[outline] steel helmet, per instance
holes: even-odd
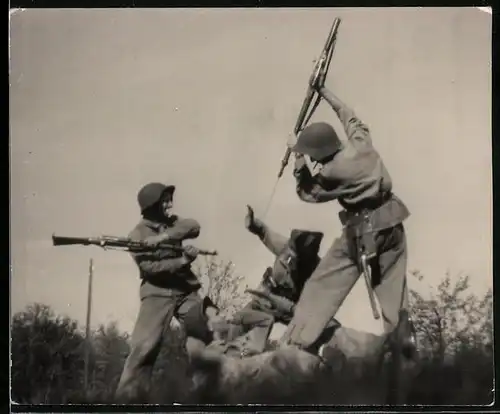
[[[140,189],[137,196],[138,203],[142,213],[148,208],[159,202],[164,194],[167,192],[173,193],[175,190],[175,185],[167,185],[160,183],[155,182],[147,184]]]
[[[302,154],[307,155],[315,160],[321,160],[334,154],[341,148],[341,142],[334,129],[330,124],[323,122],[317,122],[309,125],[301,132],[295,145],[292,149],[292,151]]]

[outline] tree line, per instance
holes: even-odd
[[[93,329],[87,342],[84,328],[76,321],[66,316],[58,315],[47,305],[34,303],[14,315],[11,321],[11,399],[18,403],[44,404],[91,403],[111,403],[129,348],[129,335],[119,330],[115,322]],[[493,400],[493,295],[491,289],[481,295],[470,292],[470,279],[466,274],[454,277],[447,273],[429,295],[422,295],[411,289],[412,316],[416,327],[420,357],[418,372],[412,380],[407,402],[417,404],[490,404]],[[189,388],[189,367],[183,345],[184,333],[180,325],[165,327],[171,331],[164,342],[154,373],[152,403],[190,402]],[[195,270],[204,283],[205,291],[228,317],[242,307],[249,299],[244,292],[243,278],[235,272],[233,264],[207,259]],[[371,385],[353,375],[352,379],[340,381],[337,387],[345,387],[346,392],[369,393]],[[321,402],[335,404],[338,393],[332,393]],[[85,388],[85,352],[89,351],[87,386]],[[427,280],[420,272],[414,271],[411,276],[423,283]]]

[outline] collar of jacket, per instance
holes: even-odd
[[[167,226],[166,223],[159,222],[150,220],[151,219],[143,218],[142,220],[142,224],[147,227],[156,231],[160,231],[163,228]]]
[[[174,215],[172,215],[169,221],[162,221],[154,220],[144,217],[142,217],[142,223],[146,226],[150,228],[158,231],[162,228],[167,228],[173,226],[178,219],[178,216]]]

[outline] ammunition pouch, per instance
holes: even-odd
[[[187,336],[193,337],[202,341],[206,344],[210,343],[213,339],[213,334],[208,325],[208,318],[205,312],[208,307],[216,307],[210,298],[206,297],[195,305],[191,307],[183,318],[184,328]]]

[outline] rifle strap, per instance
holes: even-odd
[[[273,187],[273,189],[269,199],[268,200],[267,205],[264,211],[262,218],[262,220],[265,220],[268,212],[269,212],[271,205],[278,187],[279,179],[280,178],[277,178]]]
[[[316,110],[320,103],[322,98],[318,93],[315,101],[310,110],[308,115],[305,119],[301,127],[300,131],[305,128],[309,122],[312,116]],[[279,177],[278,177],[275,182],[272,192],[269,198],[265,209],[263,214],[262,219],[265,220],[268,213],[272,204],[275,194],[276,193],[279,181]]]

